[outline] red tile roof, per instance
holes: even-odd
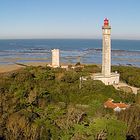
[[[110,108],[115,109],[117,107],[122,108],[120,109],[126,108],[130,105],[123,103],[113,103],[113,101],[114,100],[110,99],[104,103],[104,107],[106,108]]]

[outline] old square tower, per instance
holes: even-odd
[[[118,84],[119,82],[119,74],[115,72],[116,73],[111,73],[111,25],[110,27],[108,19],[105,19],[104,21],[104,25],[102,27],[103,38],[102,43],[102,73],[94,74],[92,76],[93,79],[96,80],[100,80],[106,85]]]
[[[53,49],[52,52],[52,67],[56,68],[59,67],[60,67],[60,59],[59,61],[60,57],[59,54],[59,49]]]

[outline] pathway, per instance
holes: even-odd
[[[113,85],[118,91],[119,87],[126,86],[131,88],[134,94],[137,94],[137,92],[139,89],[139,88],[131,86],[125,83],[121,82],[119,84],[115,85]]]

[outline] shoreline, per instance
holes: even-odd
[[[33,62],[31,63],[20,63],[6,64],[2,65],[4,64],[0,64],[0,73],[4,73],[11,72],[17,70],[18,70],[27,66],[45,66],[50,63],[42,62]]]
[[[22,68],[25,68],[27,66],[37,66],[35,67],[40,66],[44,66],[49,65],[52,63],[44,62],[29,62],[25,63],[20,63],[6,64],[0,64],[0,74],[5,73],[6,73],[18,70]],[[70,65],[75,65],[75,63],[70,63],[72,64],[66,63],[61,63],[61,66]],[[99,65],[100,67],[100,64],[94,64],[96,63],[92,64],[87,63],[83,65]]]
[[[0,64],[0,74],[14,71],[18,70],[22,68],[25,68],[27,66],[37,66],[35,67],[40,66],[46,66],[52,64],[48,62],[28,62],[26,63],[20,63],[6,64]],[[94,63],[90,64],[92,63],[83,63],[81,64],[88,65],[96,65],[101,66],[101,64]],[[61,63],[61,66],[70,65],[75,65],[75,63],[69,63],[71,64],[67,63]],[[136,67],[140,68],[138,66],[130,65],[117,65],[118,66],[125,66]],[[112,65],[112,66],[116,66],[116,65]]]

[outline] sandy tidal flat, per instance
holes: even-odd
[[[24,63],[23,67],[22,65],[16,64],[10,64],[4,65],[0,65],[0,73],[3,73],[12,71],[17,70],[21,68],[24,68],[25,66],[24,65],[30,66],[45,66],[48,64],[45,62],[37,62],[33,63]]]

